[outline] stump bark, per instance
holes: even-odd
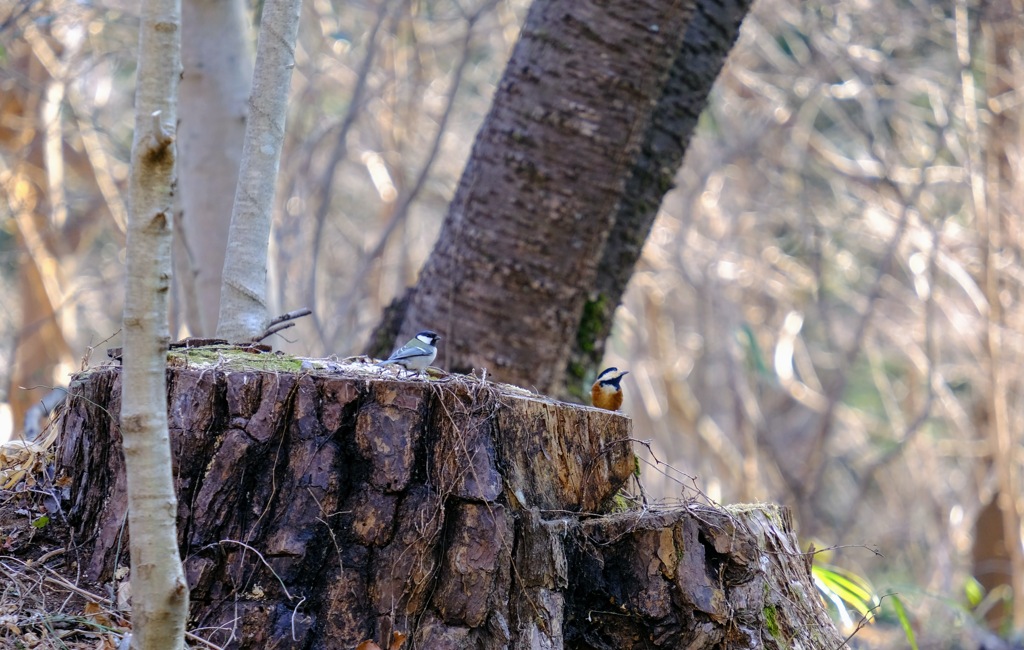
[[[606,514],[635,468],[629,419],[619,414],[552,401],[516,388],[462,376],[431,380],[383,375],[374,367],[352,364],[330,372],[257,369],[281,364],[280,357],[264,354],[245,361],[207,363],[176,352],[168,369],[168,409],[179,502],[179,539],[192,594],[191,628],[215,644],[233,648],[351,648],[368,639],[386,648],[394,633],[409,635],[403,648],[445,649],[480,648],[840,648],[842,641],[824,612],[794,538],[787,510],[769,506],[726,510],[697,506]],[[57,472],[66,479],[66,502],[86,578],[118,584],[128,563],[124,476],[119,431],[120,367],[102,367],[77,376],[62,420]]]

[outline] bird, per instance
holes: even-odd
[[[623,400],[623,394],[620,383],[624,375],[628,374],[628,371],[620,371],[614,367],[609,367],[601,372],[594,383],[591,389],[592,404],[598,408],[615,411],[621,407]]]
[[[437,351],[436,345],[441,337],[431,330],[423,330],[418,333],[404,345],[393,353],[388,359],[376,364],[380,367],[393,364],[401,366],[406,370],[420,373],[436,359]]]

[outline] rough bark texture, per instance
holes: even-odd
[[[600,516],[634,469],[629,420],[619,414],[551,401],[514,388],[463,377],[402,381],[348,365],[340,375],[319,371],[309,374],[188,367],[169,369],[169,411],[180,497],[180,537],[193,597],[192,621],[212,642],[234,648],[350,648],[369,638],[384,644],[394,631],[411,635],[404,648],[723,648],[839,647],[839,638],[824,615],[784,513],[772,507],[731,512],[695,507]],[[77,377],[62,425],[59,471],[69,477],[68,509],[87,577],[109,581],[123,558],[124,483],[116,414],[120,391],[120,369],[102,368]]]
[[[837,650],[844,644],[823,608],[810,576],[810,559],[798,551],[789,509],[770,505],[744,506],[720,509],[693,505],[671,511],[647,513],[626,513],[610,518],[585,522],[573,538],[566,617],[566,647],[607,650],[641,648],[805,648]]]
[[[623,197],[614,216],[614,222],[597,267],[597,276],[584,308],[567,371],[569,393],[582,397],[599,370],[614,317],[666,193],[671,189],[699,117],[707,103],[712,88],[738,36],[741,23],[749,10],[752,0],[700,0],[643,138],[639,156],[630,170]]]
[[[182,293],[195,301],[185,300],[189,331],[194,336],[212,336],[216,329],[220,300],[221,282],[234,194],[237,183],[244,136],[252,70],[252,56],[249,45],[250,33],[246,4],[240,0],[184,0],[182,4],[182,54],[183,72],[180,87],[179,170],[182,212],[181,228],[185,250],[178,262]]]
[[[438,242],[424,268],[404,320],[399,341],[428,326],[442,334],[446,342],[439,363],[457,372],[486,367],[496,379],[547,391],[560,386],[584,303],[595,279],[600,252],[611,227],[613,211],[623,192],[625,179],[692,12],[694,1],[647,0],[625,3],[606,0],[538,0],[533,3],[451,205]]]

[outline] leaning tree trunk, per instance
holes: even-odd
[[[612,227],[602,251],[596,277],[584,306],[566,371],[568,393],[580,397],[584,396],[599,369],[617,310],[666,193],[672,188],[698,119],[706,105],[712,88],[739,34],[740,26],[753,0],[698,0],[695,13],[686,30],[684,38],[641,141],[639,154],[629,170],[623,196],[614,214]]]
[[[439,362],[459,373],[486,367],[501,381],[534,386],[545,392],[559,392],[585,301],[593,289],[602,248],[612,227],[612,218],[656,101],[678,50],[696,1],[647,0],[628,2],[613,0],[535,0],[531,7],[448,211],[438,242],[423,268],[404,317],[399,341],[426,327],[437,331],[446,339]]]
[[[169,410],[179,492],[180,541],[192,592],[191,624],[216,644],[234,648],[351,648],[370,638],[387,648],[393,633],[410,635],[403,648],[445,649],[482,648],[837,648],[842,644],[816,597],[806,562],[793,537],[787,511],[770,506],[722,510],[690,503],[677,508],[609,513],[635,469],[630,420],[620,414],[557,402],[510,386],[454,375],[440,380],[400,379],[359,364],[296,373],[298,364],[269,354],[239,362],[236,351],[174,353],[168,374]],[[59,471],[69,479],[68,508],[87,578],[115,582],[124,562],[124,479],[117,414],[122,372],[118,367],[103,367],[77,376],[63,421]]]

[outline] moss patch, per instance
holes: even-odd
[[[171,350],[168,354],[168,365],[186,367],[207,366],[225,370],[256,370],[286,372],[298,372],[302,370],[302,360],[292,356],[280,353],[260,353],[227,345],[197,347]]]
[[[780,631],[777,618],[777,611],[775,605],[766,605],[763,610],[764,622],[765,626],[774,639],[781,644]]]

